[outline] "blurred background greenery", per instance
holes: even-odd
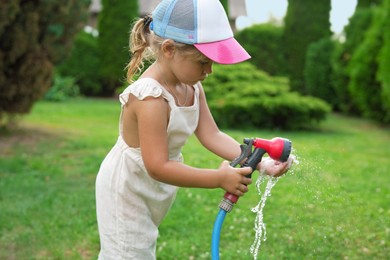
[[[390,0],[358,0],[355,10],[341,33],[335,35],[329,22],[332,1],[289,0],[286,14],[280,21],[275,19],[239,30],[234,28],[235,36],[253,57],[247,62],[231,66],[214,65],[213,75],[203,82],[212,113],[220,126],[240,142],[245,137],[286,137],[292,140],[301,163],[277,183],[265,209],[268,238],[261,248],[259,259],[388,259],[390,226],[389,192],[390,54]],[[117,94],[126,87],[124,67],[129,60],[128,39],[131,23],[142,15],[140,6],[146,2],[102,0],[98,11],[92,8],[90,0],[28,1],[9,0],[0,3],[0,259],[95,259],[99,248],[94,206],[94,181],[100,162],[116,138],[119,110]],[[212,226],[221,194],[219,190],[180,189],[176,203],[161,228],[158,249],[159,259],[208,259]],[[259,201],[254,188],[227,217],[221,240],[222,259],[250,259],[249,247],[253,239],[253,215],[249,210]],[[192,137],[184,151],[187,163],[200,167],[217,167],[221,161],[205,151]],[[231,13],[231,1],[224,0],[223,5]],[[233,26],[235,17],[230,17]]]

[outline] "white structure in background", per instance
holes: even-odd
[[[349,18],[354,14],[357,4],[357,0],[342,0],[344,1],[336,0],[332,0],[331,3],[331,10],[330,14],[331,30],[336,34],[342,34],[343,31],[345,26],[349,23]]]
[[[270,21],[274,21],[281,22],[286,14],[288,5],[288,0],[245,0],[244,4],[245,8],[244,15],[238,16],[236,20],[236,28],[240,30],[255,24],[264,23]],[[357,4],[357,0],[331,0],[331,7],[330,16],[331,30],[334,34],[338,35],[342,34],[345,25],[348,25],[349,19],[353,14],[355,10]]]
[[[276,21],[281,22],[286,14],[287,10],[288,2],[287,0],[229,0],[229,17],[232,22],[232,28],[240,30],[255,24],[264,23],[271,21]],[[349,17],[354,13],[357,4],[357,0],[331,0],[331,7],[330,20],[333,32],[337,34],[341,33],[344,27],[348,22]],[[142,16],[151,13],[161,0],[139,0],[139,15]],[[98,13],[101,11],[101,0],[92,0],[89,10],[90,10],[90,18],[89,25],[96,28],[96,21]]]
[[[287,0],[245,0],[245,10],[246,16],[242,15],[237,17],[235,26],[239,30],[249,27],[255,24],[265,23],[271,20],[277,21],[281,21],[285,15],[287,10],[287,6],[288,4]]]
[[[139,6],[139,11],[140,15],[143,15],[150,14],[161,1],[162,0],[140,0],[139,2],[138,0]]]
[[[246,13],[245,4],[245,0],[229,0],[229,17],[233,24],[234,27],[234,22],[237,17],[241,15],[245,15]],[[151,13],[155,8],[161,0],[139,0],[139,15],[142,16]],[[97,17],[102,8],[101,0],[92,0],[91,4],[89,8],[90,14],[90,18],[89,25],[96,28]],[[276,1],[274,0],[268,0],[271,1]],[[120,0],[123,1],[125,0]]]
[[[235,20],[238,16],[246,14],[245,4],[245,0],[228,0],[229,8],[229,13],[228,15],[231,20]],[[139,3],[139,11],[140,15],[143,15],[151,13],[161,0],[140,0]],[[101,1],[99,0],[93,0],[96,1]],[[273,1],[275,0],[271,0],[269,1]]]

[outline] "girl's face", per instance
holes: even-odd
[[[212,73],[212,68],[213,62],[205,56],[199,53],[195,54],[186,54],[181,51],[177,51],[174,55],[172,67],[172,70],[178,80],[183,83],[190,85],[193,85],[199,81],[203,81],[208,75]]]

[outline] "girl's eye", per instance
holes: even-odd
[[[203,65],[205,65],[209,63],[209,60],[202,60],[199,62]]]

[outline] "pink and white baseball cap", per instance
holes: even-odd
[[[226,14],[222,5],[219,0],[162,0],[152,14],[153,21],[150,26],[154,33],[160,37],[174,40],[178,42],[193,45],[208,58],[218,63],[225,64],[232,64],[241,62],[251,58],[245,50],[235,39]]]

